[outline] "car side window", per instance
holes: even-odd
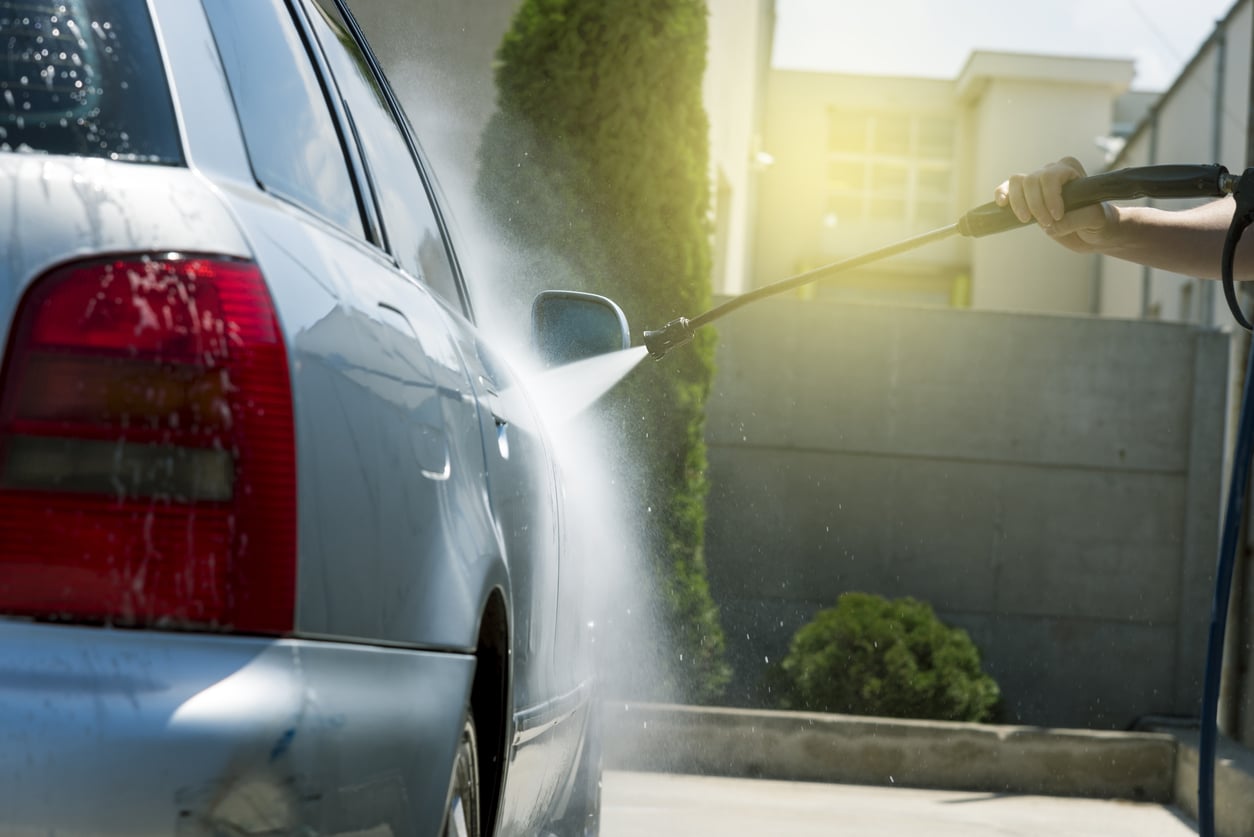
[[[443,236],[421,175],[402,127],[397,121],[366,57],[358,47],[346,23],[331,0],[318,0],[312,17],[315,30],[352,118],[378,200],[384,231],[390,250],[403,268],[457,308],[462,307],[456,280],[445,246]]]
[[[299,35],[282,0],[205,0],[204,5],[234,100],[254,175],[262,187],[303,207],[359,237],[365,236],[360,207],[344,155],[342,142],[321,87]]]

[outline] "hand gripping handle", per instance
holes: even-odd
[[[1228,193],[1225,185],[1228,174],[1226,167],[1218,165],[1155,165],[1121,169],[1074,180],[1063,185],[1062,194],[1067,211],[1111,200],[1127,200],[1139,198],[1194,198],[1219,197]],[[967,237],[980,237],[1024,226],[1009,208],[990,202],[970,210],[957,221],[958,232]]]

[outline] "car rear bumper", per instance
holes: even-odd
[[[0,831],[6,834],[182,835],[339,833],[428,834],[437,832],[475,664],[472,656],[338,643],[184,634],[0,622]]]

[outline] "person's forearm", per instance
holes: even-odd
[[[1204,278],[1220,278],[1223,242],[1234,211],[1233,199],[1225,198],[1186,210],[1171,211],[1147,207],[1113,207],[1114,223],[1108,229],[1103,241],[1091,245],[1094,251],[1177,273]],[[1254,280],[1254,242],[1246,242],[1238,248],[1234,269],[1235,280]]]

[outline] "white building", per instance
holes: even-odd
[[[1133,73],[1132,61],[975,51],[957,78],[944,80],[772,70],[768,79],[764,147],[775,162],[761,175],[752,287],[950,224],[966,210],[991,200],[994,187],[1009,173],[1030,170],[1045,161],[1071,153],[1096,170],[1105,163],[1105,151],[1095,140],[1110,135],[1117,120],[1129,121],[1126,111],[1148,103],[1143,95],[1126,96]],[[831,279],[806,293],[827,297],[1010,310],[1088,313],[1098,310],[1096,264],[1025,231],[972,240],[956,237]]]
[[[1251,0],[1240,0],[1217,25],[1215,31],[1156,105],[1140,123],[1112,165],[1112,169],[1156,163],[1219,163],[1238,173],[1251,163],[1247,148],[1252,8]],[[1217,283],[1146,268],[1109,258],[1100,258],[1098,268],[1100,280],[1099,311],[1102,315],[1191,322],[1206,326],[1229,327],[1231,319]],[[1161,204],[1165,208],[1184,208],[1190,204],[1177,200]]]

